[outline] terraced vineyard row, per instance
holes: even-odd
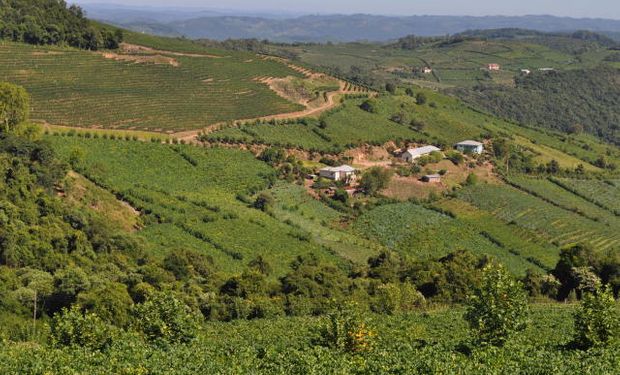
[[[478,185],[461,190],[458,194],[458,198],[468,202],[481,209],[486,211],[506,223],[513,224],[535,232],[542,236],[555,245],[562,246],[578,243],[585,243],[600,251],[620,248],[620,232],[617,225],[591,219],[552,204],[546,201],[512,187],[489,185]]]
[[[565,188],[570,190],[590,201],[616,214],[617,216],[620,215],[620,179],[604,180],[599,180],[593,179],[589,180],[571,179],[562,178],[560,179],[553,179],[558,183]]]
[[[437,258],[457,250],[465,249],[480,255],[489,255],[498,259],[512,271],[517,274],[523,274],[529,268],[537,268],[535,264],[528,261],[523,257],[512,253],[507,249],[499,246],[487,237],[478,232],[476,228],[462,221],[412,203],[399,203],[380,206],[364,214],[357,219],[353,226],[358,233],[381,243],[387,247],[405,255],[421,258]]]
[[[146,227],[139,234],[143,236],[155,253],[162,254],[184,248],[197,249],[212,257],[219,268],[234,273],[260,254],[273,266],[275,276],[287,271],[290,262],[298,255],[312,253],[337,263],[342,259],[310,239],[295,226],[280,221],[237,200],[235,195],[258,191],[266,188],[274,172],[268,165],[257,160],[249,152],[221,149],[205,149],[189,146],[170,146],[140,142],[52,136],[47,138],[60,155],[68,160],[74,155],[81,155],[78,169],[93,181],[118,195],[146,214]]]
[[[146,61],[117,61],[96,53],[51,47],[37,47],[3,42],[0,46],[0,77],[23,86],[31,93],[33,101],[33,118],[56,124],[165,131],[169,132],[190,129],[198,129],[217,122],[256,117],[298,110],[302,107],[280,98],[265,85],[253,80],[259,76],[283,77],[298,74],[282,63],[255,58],[250,60],[246,54],[224,56],[220,58],[170,55],[178,65],[158,64]]]

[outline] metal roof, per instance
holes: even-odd
[[[476,141],[470,140],[467,140],[457,143],[457,145],[470,146],[483,146],[483,143]]]
[[[420,156],[424,155],[429,154],[436,151],[441,151],[440,149],[434,146],[426,146],[418,148],[410,149],[409,148],[406,152],[415,157],[416,156]]]

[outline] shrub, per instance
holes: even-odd
[[[348,302],[343,305],[335,307],[324,319],[319,331],[320,335],[320,344],[330,348],[351,353],[357,353],[371,351],[375,334],[369,329],[361,314],[357,305],[352,302]]]
[[[503,266],[498,266],[491,264],[483,268],[483,279],[480,287],[476,288],[473,295],[468,298],[466,312],[464,317],[476,334],[480,343],[501,346],[512,336],[526,328],[528,315],[527,296],[521,284],[513,279]]]
[[[575,334],[574,343],[581,348],[589,348],[597,346],[605,346],[610,344],[613,340],[617,340],[620,330],[620,320],[618,316],[612,291],[609,286],[603,287],[599,281],[594,291],[584,292],[580,305],[574,316]]]
[[[422,105],[426,103],[427,99],[426,95],[425,94],[420,92],[416,96],[416,102],[418,105]]]
[[[408,283],[390,283],[388,284],[384,284],[378,287],[375,293],[375,300],[372,306],[373,311],[378,313],[389,314],[406,311],[413,311],[414,309],[424,305],[425,301],[424,296],[412,285]]]
[[[392,170],[386,169],[379,167],[373,167],[366,171],[363,175],[360,181],[360,186],[366,194],[371,195],[375,195],[381,190],[388,186],[392,176]]]
[[[78,307],[74,306],[69,310],[65,308],[51,320],[51,336],[53,344],[58,347],[65,347],[69,346],[85,348],[92,350],[102,350],[108,347],[111,343],[112,339],[110,329],[96,314],[90,313],[83,313]]]
[[[368,99],[361,104],[360,107],[363,110],[370,113],[377,113],[378,111],[378,105],[376,100],[372,99]]]

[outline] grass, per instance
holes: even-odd
[[[267,85],[257,82],[254,78],[268,76],[277,77],[296,76],[300,74],[279,62],[260,58],[246,54],[227,53],[219,58],[170,55],[179,65],[161,64],[107,59],[102,54],[65,48],[34,46],[4,42],[0,42],[0,75],[10,82],[23,85],[32,96],[32,118],[58,125],[146,130],[161,132],[171,132],[201,128],[214,123],[295,111],[303,107],[285,100],[269,89]]]

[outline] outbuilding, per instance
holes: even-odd
[[[337,167],[328,167],[321,169],[319,174],[321,177],[329,179],[335,181],[344,181],[348,183],[354,179],[357,171],[356,169],[348,165],[342,165]]]
[[[467,141],[460,142],[455,145],[455,148],[459,151],[464,153],[481,154],[482,154],[484,150],[484,146],[483,143],[471,140],[465,140]]]
[[[426,175],[422,177],[422,181],[428,183],[437,183],[441,182],[441,175],[437,174],[433,174],[431,175]]]
[[[408,162],[412,162],[419,158],[430,154],[433,152],[439,152],[441,151],[438,147],[432,146],[427,146],[416,148],[409,149],[402,154],[401,157],[404,160]]]

